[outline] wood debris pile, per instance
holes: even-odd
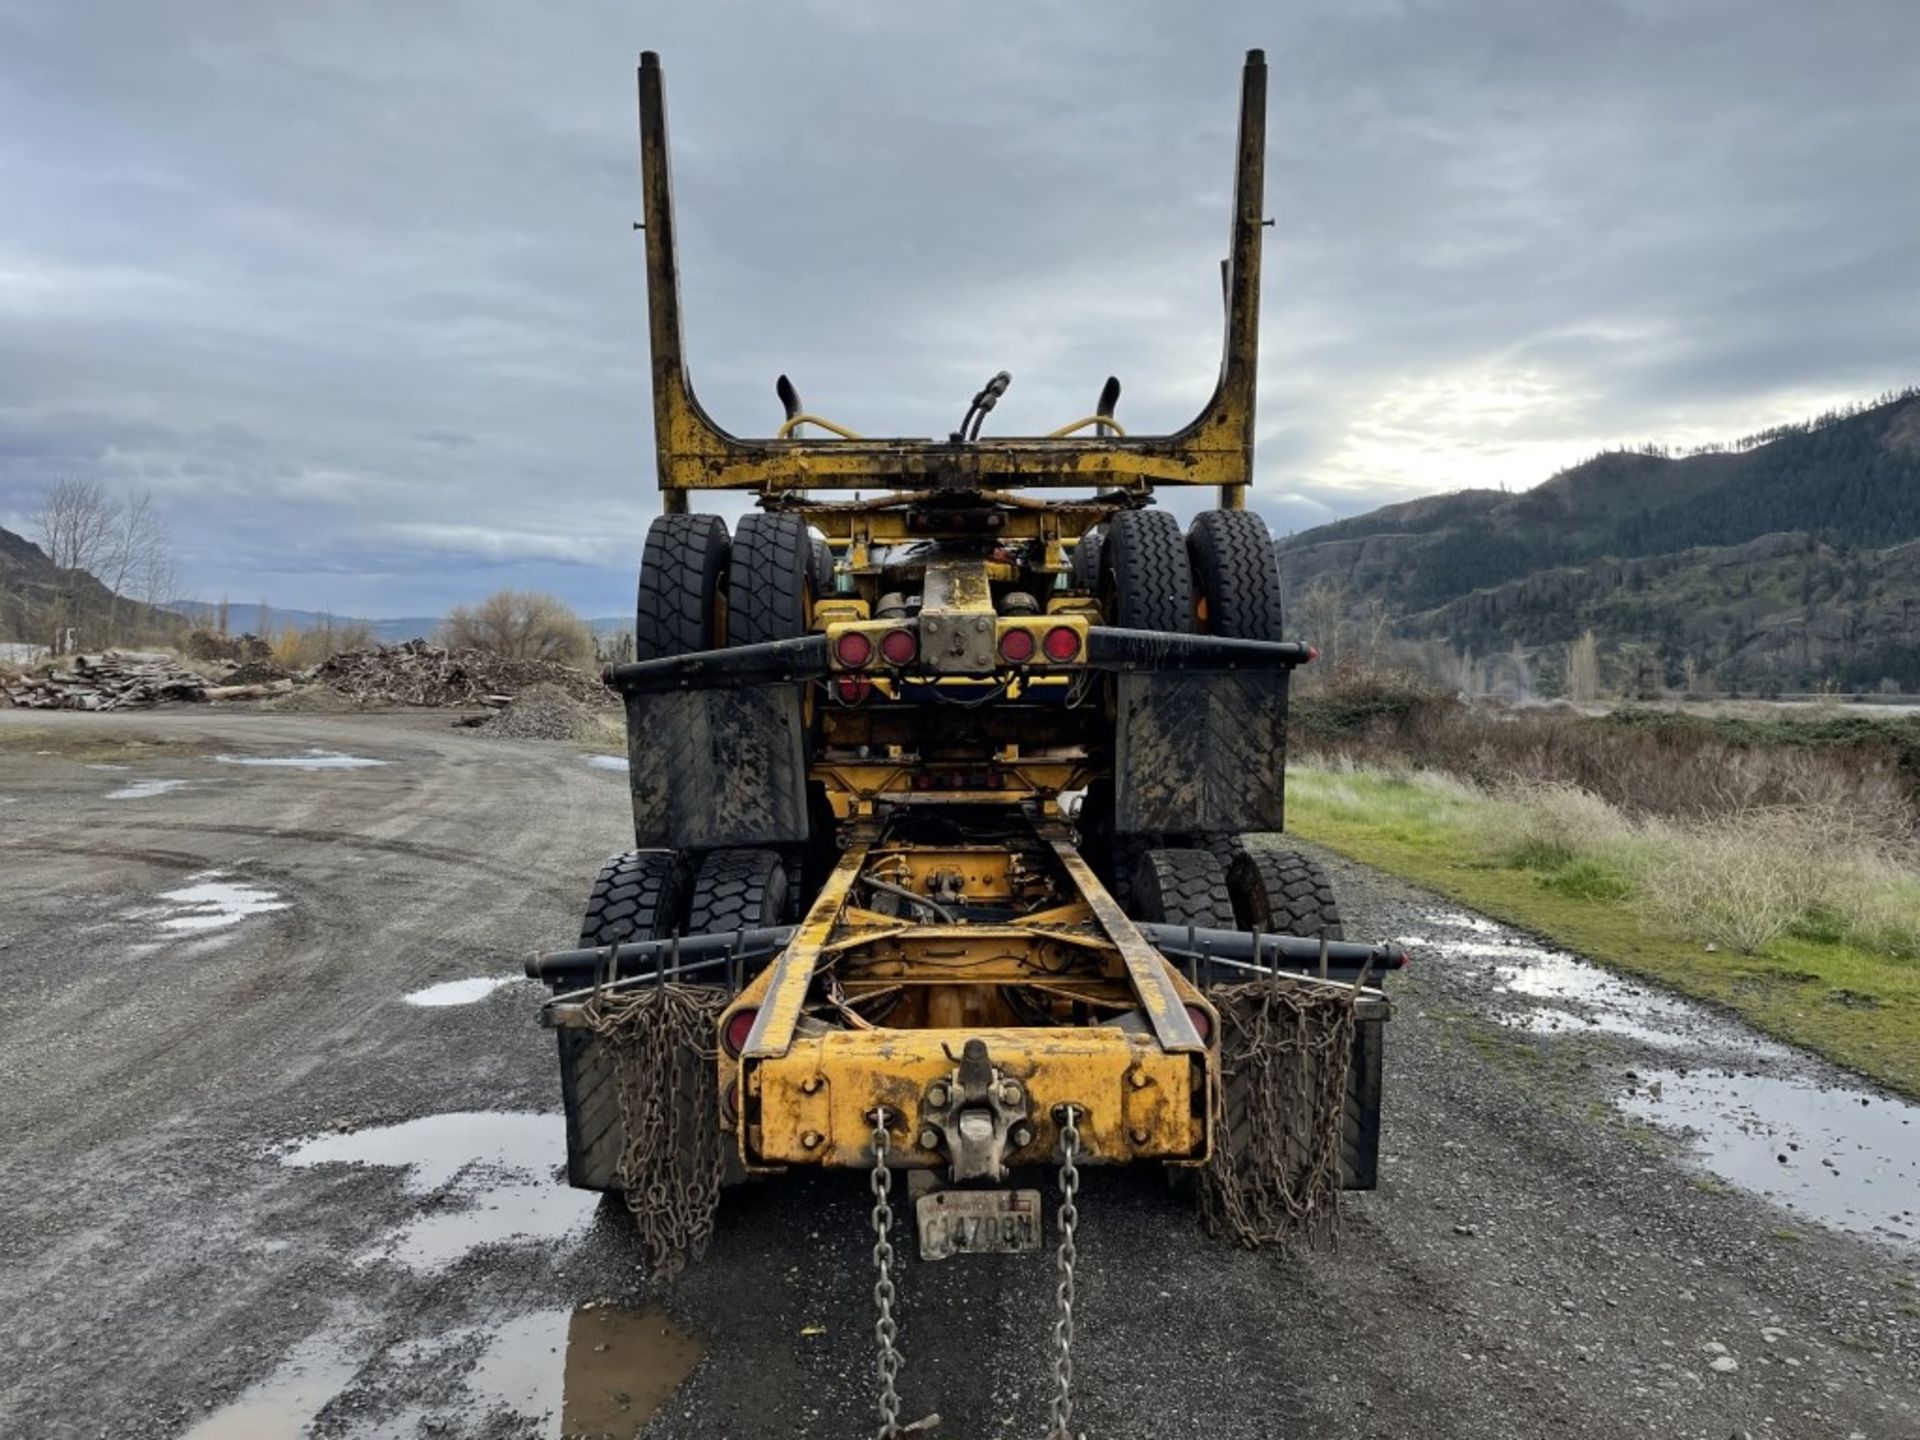
[[[163,700],[201,701],[208,698],[209,681],[182,668],[169,656],[135,652],[110,652],[97,656],[76,655],[73,669],[28,677],[6,688],[7,698],[21,708],[105,711],[153,704]]]
[[[342,653],[325,662],[302,678],[328,687],[360,703],[439,707],[503,707],[520,693],[541,685],[553,686],[578,703],[610,707],[616,700],[597,678],[556,661],[508,659],[473,650],[450,651],[416,640],[397,645]]]

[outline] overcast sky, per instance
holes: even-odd
[[[568,3],[0,0],[0,525],[27,530],[38,489],[63,475],[154,493],[171,519],[194,594],[367,615],[429,614],[507,583],[552,589],[591,614],[623,613],[656,495],[648,402],[633,73],[639,49],[663,52],[673,128],[690,360],[707,408],[736,432],[770,433],[783,369],[813,408],[868,433],[944,434],[993,370],[1016,378],[991,428],[1033,434],[1086,412],[1108,372],[1125,382],[1121,416],[1136,431],[1172,429],[1197,411],[1215,380],[1238,71],[1244,49],[1264,46],[1271,64],[1266,282],[1256,503],[1283,532],[1437,489],[1530,484],[1610,443],[1724,438],[1920,379],[1920,4],[1912,0],[1325,0],[1228,4]]]

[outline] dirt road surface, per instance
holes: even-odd
[[[492,741],[449,730],[445,715],[323,718],[181,711],[134,716],[0,715],[0,1436],[15,1437],[535,1436],[846,1437],[872,1434],[872,1308],[865,1177],[798,1178],[731,1194],[708,1262],[670,1286],[648,1282],[623,1214],[555,1183],[562,1147],[551,1040],[532,1023],[539,991],[516,978],[527,950],[570,938],[591,870],[624,832],[624,779],[566,747]],[[1247,1254],[1206,1239],[1156,1176],[1092,1172],[1082,1192],[1075,1427],[1091,1437],[1818,1437],[1899,1440],[1920,1436],[1920,1115],[1687,1006],[1624,986],[1393,880],[1338,864],[1352,934],[1414,942],[1390,1035],[1384,1186],[1350,1203],[1339,1248],[1299,1255]],[[907,1262],[901,1280],[904,1418],[941,1413],[940,1436],[1036,1438],[1046,1433],[1051,1257]]]

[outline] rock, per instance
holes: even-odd
[[[1738,1361],[1729,1355],[1719,1355],[1711,1361],[1709,1367],[1713,1371],[1724,1374],[1736,1372],[1739,1368]]]

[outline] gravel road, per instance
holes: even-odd
[[[871,1300],[863,1177],[803,1177],[731,1194],[709,1261],[668,1288],[648,1283],[623,1215],[554,1183],[561,1144],[551,1040],[532,1023],[539,992],[515,978],[529,948],[570,938],[587,879],[625,827],[624,779],[567,748],[452,732],[444,715],[317,717],[187,711],[130,716],[0,715],[0,1436],[269,1440],[276,1436],[850,1437],[871,1434]],[[1694,1008],[1621,984],[1376,872],[1334,861],[1352,935],[1412,939],[1417,964],[1394,984],[1383,1188],[1350,1201],[1339,1246],[1301,1255],[1246,1254],[1205,1239],[1155,1175],[1092,1172],[1082,1190],[1075,1428],[1098,1440],[1132,1437],[1813,1437],[1907,1440],[1920,1435],[1920,1113]],[[1046,1429],[1051,1262],[1024,1257],[907,1264],[901,1283],[904,1419],[938,1410],[950,1437],[1042,1436]]]

